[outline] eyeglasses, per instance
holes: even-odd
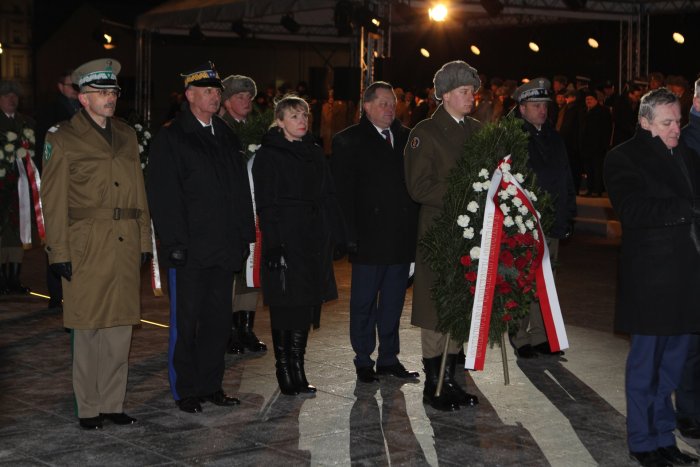
[[[99,89],[101,90],[89,91],[83,91],[82,94],[89,94],[94,93],[99,94],[100,97],[120,97],[121,92],[120,90],[112,89]]]

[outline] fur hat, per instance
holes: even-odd
[[[222,100],[226,100],[235,94],[243,92],[248,92],[253,97],[257,95],[257,88],[255,82],[249,77],[241,75],[230,75],[222,81],[223,87]]]
[[[469,85],[474,86],[474,93],[479,89],[481,82],[476,69],[472,67],[465,62],[460,60],[456,60],[445,64],[435,73],[433,81],[435,89],[435,98],[442,101],[442,96],[446,93],[461,86]]]

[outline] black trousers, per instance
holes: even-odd
[[[221,389],[225,365],[224,358],[231,325],[231,313],[234,272],[218,268],[198,269],[184,267],[170,270],[169,279],[171,307],[171,329],[170,336],[169,369],[171,387],[175,400],[211,394]]]

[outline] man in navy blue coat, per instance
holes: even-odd
[[[410,265],[415,259],[418,213],[419,206],[409,196],[404,179],[403,152],[410,131],[395,118],[396,98],[390,83],[379,81],[368,86],[363,95],[363,114],[359,123],[344,130],[334,137],[332,163],[337,192],[343,211],[347,228],[347,250],[352,267],[352,277],[350,307],[350,337],[355,356],[354,361],[359,381],[369,383],[378,380],[376,374],[386,374],[405,379],[418,378],[418,372],[406,370],[399,360],[399,323],[403,307]],[[376,347],[377,335],[379,341],[376,371],[371,356]]]

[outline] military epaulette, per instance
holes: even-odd
[[[54,133],[58,130],[60,125],[58,124],[49,128],[48,131],[50,133]]]

